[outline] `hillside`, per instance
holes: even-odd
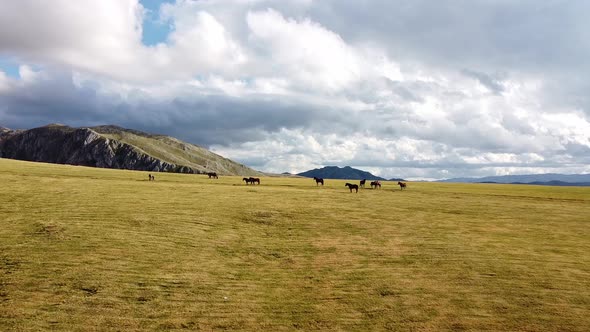
[[[0,131],[0,157],[21,160],[109,168],[139,170],[161,172],[196,173],[216,172],[225,175],[261,175],[261,173],[195,145],[184,142],[169,136],[151,134],[115,126],[105,126],[74,128],[57,124],[27,130],[13,131],[3,127]]]
[[[364,179],[371,180],[386,180],[386,179],[376,176],[368,172],[357,169],[347,166],[341,168],[337,166],[327,166],[320,169],[315,169],[296,174],[296,175],[313,178],[314,177],[330,179],[353,179],[360,180]]]

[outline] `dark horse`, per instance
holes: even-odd
[[[365,187],[366,179],[364,179],[360,181],[360,188],[364,188]]]
[[[216,172],[207,172],[209,173],[205,173],[207,174],[209,178],[213,178],[218,179],[218,176]]]
[[[323,187],[324,183],[324,179],[322,178],[313,177],[313,178],[316,182],[316,186],[317,186],[321,183]]]
[[[378,181],[372,181],[370,184],[372,188],[377,189],[377,188],[381,188],[381,183]]]
[[[260,179],[258,178],[250,177],[248,178],[243,178],[243,181],[247,182],[245,183],[248,184],[256,184],[254,183],[260,184]]]
[[[344,185],[347,186],[352,194],[352,192],[353,189],[358,193],[359,186],[355,184],[347,183]]]
[[[402,182],[398,181],[398,185],[400,186],[400,190],[402,190],[407,187],[407,184]]]

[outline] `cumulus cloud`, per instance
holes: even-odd
[[[313,89],[339,89],[357,81],[362,77],[360,60],[354,49],[348,45],[335,33],[310,20],[297,21],[292,19],[286,19],[275,10],[269,9],[262,12],[248,12],[247,17],[248,26],[251,32],[250,41],[257,47],[271,53],[274,67],[284,74],[303,85],[308,86]]]
[[[15,56],[27,61],[99,72],[115,73],[119,71],[128,72],[127,67],[137,60],[136,52],[141,46],[141,25],[142,7],[138,5],[137,0],[105,1],[95,0],[80,2],[73,2],[65,0],[58,0],[49,2],[30,0],[3,2],[0,6],[0,52]]]
[[[172,135],[210,148],[223,155],[259,169],[274,172],[297,172],[327,165],[362,167],[384,177],[435,178],[516,173],[567,172],[590,172],[590,101],[588,97],[588,24],[583,16],[590,6],[583,2],[537,1],[504,2],[470,1],[460,4],[373,0],[354,1],[202,0],[179,0],[164,3],[149,15],[168,27],[166,37],[151,45],[142,44],[143,23],[148,14],[140,0],[40,1],[20,0],[0,4],[0,57],[8,57],[21,66],[17,78],[0,69],[0,126],[24,128],[58,122],[79,126],[111,123],[137,129]]]

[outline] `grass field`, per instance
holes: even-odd
[[[327,179],[325,187],[316,187],[314,179],[262,178],[261,186],[247,186],[236,177],[222,177],[216,181],[203,175],[157,174],[154,182],[147,181],[148,173],[0,160],[0,331],[138,331],[149,330],[382,331],[590,331],[590,188],[476,184],[410,183],[403,192],[393,183],[385,182],[381,190],[366,189],[352,195],[344,186],[345,181]]]

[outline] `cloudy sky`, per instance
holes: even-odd
[[[436,1],[414,0],[69,0],[0,0],[0,127],[30,128],[52,123],[82,126],[109,124],[175,136],[265,172],[296,172],[331,165],[356,167],[387,178],[434,179],[454,177],[557,172],[590,173],[590,41],[589,0],[462,0]]]

